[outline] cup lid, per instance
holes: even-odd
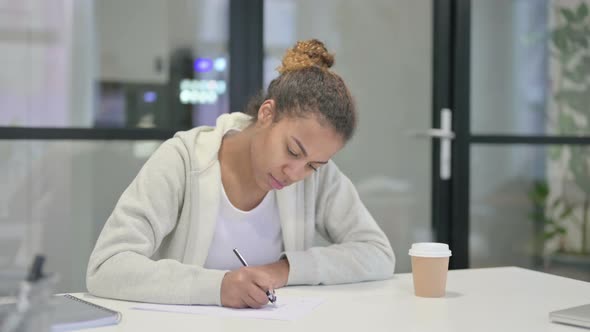
[[[427,242],[422,243],[414,243],[409,251],[409,256],[430,257],[447,257],[451,256],[451,250],[449,250],[448,244],[443,243]]]

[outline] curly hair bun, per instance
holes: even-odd
[[[319,67],[325,69],[329,69],[334,63],[334,55],[329,53],[323,43],[316,39],[310,39],[312,40],[298,41],[294,48],[288,49],[283,57],[281,65],[277,69],[280,74],[291,71],[293,71],[309,67]]]

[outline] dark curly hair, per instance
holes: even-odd
[[[316,39],[300,41],[292,49],[288,49],[282,60],[282,64],[278,69],[280,75],[271,82],[265,95],[263,91],[251,99],[244,112],[256,118],[259,109],[263,102],[270,99],[274,100],[276,107],[276,114],[274,121],[278,121],[284,116],[306,117],[310,115],[317,115],[319,120],[324,124],[330,124],[342,137],[346,143],[353,135],[357,121],[355,104],[349,90],[341,77],[329,69],[334,64],[334,56],[328,52],[323,43]]]

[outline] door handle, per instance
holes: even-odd
[[[448,139],[452,139],[456,136],[453,132],[445,131],[447,130],[431,128],[423,132],[419,132],[414,135],[417,137],[435,138]]]
[[[452,130],[452,114],[451,109],[445,108],[441,110],[441,128],[432,128],[422,132],[417,132],[412,136],[423,138],[433,138],[440,139],[440,161],[439,168],[440,178],[443,180],[449,180],[451,177],[451,140],[455,138],[455,134]]]

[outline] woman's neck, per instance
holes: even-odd
[[[219,153],[219,159],[221,167],[221,174],[223,186],[228,197],[234,206],[240,209],[247,211],[252,209],[257,206],[267,193],[259,188],[256,183],[253,171],[251,165],[251,152],[250,147],[253,136],[252,128],[249,127],[239,132],[230,134],[225,137],[222,142]]]

